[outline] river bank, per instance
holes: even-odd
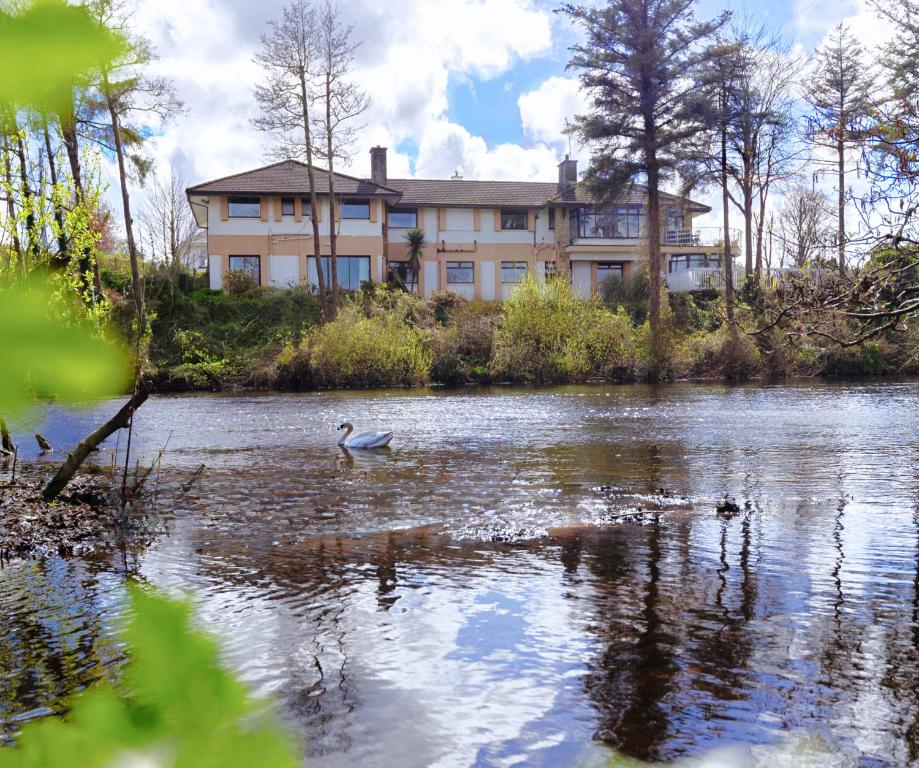
[[[185,294],[166,283],[151,303],[153,317],[146,370],[157,392],[234,390],[301,391],[398,386],[537,383],[634,382],[646,380],[650,369],[645,302],[622,290],[585,302],[560,285],[552,289],[532,283],[519,286],[512,300],[500,303],[468,302],[450,294],[437,295],[427,302],[408,294],[371,287],[347,301],[335,321],[321,325],[316,298],[304,290],[259,289],[239,296],[201,291]],[[919,371],[919,329],[914,324],[905,332],[890,332],[849,348],[780,331],[753,335],[728,332],[719,298],[685,294],[670,296],[665,306],[666,339],[657,367],[664,380],[777,380],[799,377],[908,375]]]

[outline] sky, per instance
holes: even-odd
[[[568,18],[554,12],[557,2],[528,0],[350,0],[340,3],[343,17],[354,25],[354,38],[362,43],[357,53],[355,79],[370,97],[350,167],[341,169],[356,176],[369,176],[369,147],[388,146],[389,177],[449,178],[457,171],[468,179],[556,180],[558,163],[569,148],[584,169],[588,160],[585,149],[569,143],[563,133],[565,121],[583,108],[575,73],[566,70],[570,47],[578,37]],[[157,52],[156,72],[172,79],[186,110],[164,127],[154,127],[148,150],[161,174],[175,167],[191,185],[268,163],[269,138],[255,131],[250,122],[258,110],[252,91],[261,74],[253,59],[268,18],[278,17],[286,0],[148,0],[140,2],[133,18],[137,31],[151,40]],[[883,40],[883,28],[865,0],[766,0],[748,3],[700,0],[695,13],[704,20],[728,9],[777,29],[788,45],[810,53],[841,20],[869,47]]]

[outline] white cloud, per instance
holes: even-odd
[[[384,5],[368,0],[357,0],[340,6],[344,18],[355,25],[354,39],[363,41],[356,58],[356,78],[371,98],[371,106],[363,117],[351,173],[369,174],[368,147],[379,144],[389,147],[390,175],[410,175],[409,158],[394,149],[406,140],[425,150],[424,161],[420,158],[415,171],[433,174],[434,169],[481,169],[501,178],[534,174],[534,164],[549,161],[548,169],[554,169],[553,153],[543,148],[525,150],[508,146],[486,149],[484,140],[447,121],[449,81],[497,77],[508,72],[516,62],[545,54],[552,48],[552,13],[531,0],[401,0]],[[163,129],[149,144],[158,168],[178,165],[193,183],[250,168],[265,162],[266,137],[253,130],[250,121],[258,109],[251,91],[260,74],[252,60],[268,18],[279,17],[284,1],[220,3],[215,0],[164,0],[140,4],[132,20],[138,32],[150,38],[161,56],[155,65],[156,73],[172,79],[187,111]],[[442,150],[450,153],[449,158],[436,156]]]
[[[566,121],[587,110],[587,102],[576,78],[569,77],[553,76],[544,81],[538,88],[521,94],[518,103],[522,125],[525,134],[535,140],[550,143],[568,143],[565,133]]]

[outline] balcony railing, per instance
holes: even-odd
[[[612,214],[581,214],[577,217],[573,239],[637,240],[646,237],[645,218],[629,217]],[[687,229],[663,229],[661,236],[661,245],[723,249],[724,244],[724,229],[717,227],[702,227]],[[732,249],[736,255],[740,250],[740,234],[738,230],[730,229]]]
[[[725,281],[725,271],[719,267],[697,267],[670,272],[666,275],[668,290],[672,293],[699,291],[712,291],[719,292],[724,289]],[[743,270],[735,265],[733,273],[733,282],[735,286],[739,285],[743,278]]]

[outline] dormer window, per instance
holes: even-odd
[[[231,218],[260,218],[261,214],[261,201],[259,197],[228,197],[228,216]]]
[[[340,204],[340,218],[345,219],[370,219],[370,201],[366,199],[351,199],[349,200],[343,200]]]

